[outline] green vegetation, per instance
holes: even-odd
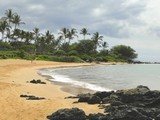
[[[41,33],[39,28],[35,28],[31,31],[24,30],[19,28],[20,25],[25,24],[22,20],[20,16],[16,13],[9,9],[10,10],[6,10],[5,15],[4,17],[0,18],[0,31],[1,35],[0,42],[0,59],[14,58],[18,58],[32,60],[36,59],[37,60],[59,61],[64,62],[94,62],[92,61],[99,62],[107,62],[111,61],[120,62],[118,61],[125,62],[131,62],[138,56],[135,52],[131,47],[123,45],[114,46],[113,48],[109,49],[108,46],[107,42],[103,41],[103,36],[98,33],[100,32],[96,32],[92,34],[90,34],[87,28],[82,28],[79,32],[74,28],[69,29],[67,28],[63,28],[59,31],[58,35],[53,34],[52,32],[48,30],[44,33]],[[78,39],[81,35],[83,39]],[[58,36],[57,38],[54,36]],[[86,36],[88,36],[87,38],[86,40]]]

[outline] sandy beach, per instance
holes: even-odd
[[[103,110],[99,110],[98,105],[89,105],[85,103],[78,103],[74,104],[75,99],[63,99],[66,97],[72,95],[68,93],[61,90],[61,86],[55,85],[45,79],[48,79],[37,74],[37,71],[42,68],[57,67],[81,66],[88,65],[92,65],[88,63],[61,63],[57,62],[39,61],[33,61],[31,64],[31,61],[23,60],[12,60],[8,59],[10,60],[0,60],[0,114],[0,119],[3,120],[42,120],[46,119],[46,116],[49,115],[59,109],[64,108],[68,108],[77,107],[82,109],[87,113],[85,114],[103,112]],[[34,95],[40,97],[44,97],[47,99],[43,100],[26,100],[25,98],[21,98],[20,95],[23,94]],[[26,82],[31,80],[33,79],[41,79],[41,80],[46,82],[48,84],[42,85],[44,84],[34,84],[28,83]]]

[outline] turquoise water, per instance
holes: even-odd
[[[52,76],[55,79],[50,79],[53,81],[63,82],[67,84],[70,84],[75,86],[79,86],[97,91],[125,89],[137,87],[135,86],[140,85],[145,85],[149,87],[150,89],[155,90],[160,90],[160,65],[154,64],[129,64],[127,65],[102,65],[83,67],[74,68],[70,68],[64,69],[66,68],[50,69],[46,69],[40,72],[44,73],[43,74]]]

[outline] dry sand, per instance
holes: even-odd
[[[47,115],[49,115],[59,109],[64,108],[68,108],[77,107],[82,109],[87,113],[85,114],[103,112],[103,110],[98,108],[98,105],[89,105],[85,103],[79,103],[73,104],[73,102],[77,100],[73,99],[63,99],[66,97],[72,95],[68,93],[61,90],[61,86],[55,85],[50,82],[46,80],[46,78],[41,76],[37,74],[38,69],[52,67],[62,67],[77,66],[90,65],[92,64],[84,63],[62,63],[56,62],[38,61],[34,61],[32,64],[31,61],[23,60],[0,60],[0,120],[45,120]],[[20,95],[22,94],[28,94],[47,98],[44,100],[26,100],[25,98],[21,98]],[[27,83],[27,81],[29,81],[33,79],[41,79],[41,80],[46,82],[48,84],[43,85],[39,84],[35,84]]]

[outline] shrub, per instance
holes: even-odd
[[[22,51],[17,52],[17,56],[23,59],[27,56],[27,53],[25,51],[21,50]]]
[[[36,60],[44,60],[51,61],[52,59],[52,57],[47,55],[38,55],[37,57],[36,55]]]
[[[86,54],[84,54],[80,56],[81,59],[87,62],[90,62],[95,61],[93,60],[95,59],[90,56]]]
[[[113,54],[117,55],[119,58],[124,60],[131,61],[136,58],[137,58],[137,56],[136,51],[129,46],[121,45],[116,45],[118,46],[114,46],[111,50],[110,52]]]
[[[109,53],[109,51],[107,50],[101,50],[99,53],[100,56],[107,56]]]
[[[96,56],[95,61],[104,62],[104,58],[102,57],[97,57]]]
[[[52,61],[53,59],[53,61],[64,62],[83,62],[83,60],[78,57],[74,56],[63,56],[59,57],[53,57]]]
[[[0,59],[14,58],[18,58],[17,53],[17,51],[0,51]]]
[[[68,55],[73,56],[77,56],[78,54],[79,53],[75,50],[71,50],[73,51],[68,52]]]
[[[58,50],[54,52],[54,56],[55,55],[59,56],[66,55],[66,52],[63,50]]]
[[[0,50],[4,50],[2,51],[7,50],[11,50],[12,48],[12,47],[9,43],[5,42],[1,42],[0,40]]]
[[[51,61],[64,62],[85,62],[83,60],[76,56],[55,56],[43,55],[39,55],[35,58],[38,60],[44,60]]]

